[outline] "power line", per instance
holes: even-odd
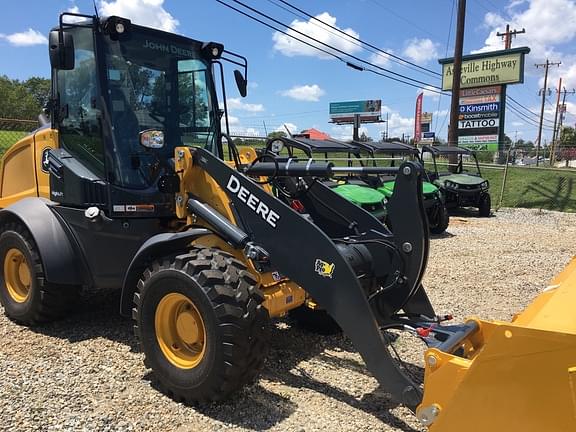
[[[339,36],[343,39],[350,39],[364,45],[369,47],[374,51],[383,57],[394,59],[406,64],[413,66],[413,67],[432,75],[441,76],[441,74],[437,72],[419,65],[394,54],[390,53],[359,38],[350,35],[342,30],[323,21],[315,17],[309,13],[299,8],[284,0],[275,0],[299,12],[312,20],[316,21],[329,28],[345,36],[345,37]],[[273,0],[267,0],[270,2],[275,3]]]
[[[537,118],[539,118],[539,115],[535,112],[526,107],[511,96],[507,94],[507,100],[508,100],[512,102],[520,108],[524,110],[528,113]],[[547,118],[544,118],[544,121],[552,124],[554,121]]]
[[[526,115],[512,105],[508,105],[508,107],[515,116],[529,124],[529,125],[534,127],[538,129],[539,125],[538,121],[531,118]],[[550,131],[552,131],[554,127],[544,126],[543,125],[543,129]]]
[[[432,33],[426,29],[422,27],[421,27],[416,23],[400,15],[391,9],[383,5],[383,4],[376,0],[371,0],[374,4],[385,10],[399,19],[409,24],[413,27],[433,37],[437,38],[438,36]]]
[[[542,132],[542,127],[544,115],[545,102],[546,96],[547,85],[549,66],[560,66],[562,62],[550,62],[547,58],[545,64],[535,64],[536,68],[544,67],[545,71],[544,80],[544,84],[542,92],[542,98],[541,107],[539,128],[537,140],[536,155],[536,166],[540,165],[539,164],[539,151],[541,146]]]
[[[253,16],[221,0],[215,0],[219,3],[261,24],[273,29],[310,47],[333,57],[343,62],[348,66],[359,71],[367,71],[404,84],[417,88],[427,87],[427,90],[434,93],[442,94],[440,87],[421,81],[406,76],[389,70],[369,62],[330,45],[324,43],[293,28],[237,0],[231,0],[273,22],[302,35],[313,41],[352,59],[364,63],[393,75],[403,78],[412,82],[405,81],[401,79],[390,76],[372,69],[357,65],[337,55],[332,52],[305,41],[291,34]],[[419,83],[419,86],[413,83]]]
[[[385,72],[423,85],[432,87],[441,90],[440,87],[412,78],[406,76],[377,65],[351,54],[316,39],[298,30],[293,28],[286,24],[238,0],[232,0],[232,1],[257,14],[275,23],[291,30],[311,40],[348,57],[360,62],[376,68]]]

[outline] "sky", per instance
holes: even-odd
[[[283,30],[305,40],[301,33],[358,58],[348,60],[359,66],[362,60],[374,64],[370,68],[380,72],[386,70],[421,81],[418,89],[366,71],[359,71],[330,56],[249,19],[214,0],[95,0],[100,15],[118,15],[130,18],[135,23],[181,34],[199,40],[221,42],[227,49],[249,58],[248,97],[241,98],[233,83],[231,66],[226,69],[228,105],[232,132],[236,134],[261,135],[288,127],[292,132],[314,127],[340,139],[351,139],[351,126],[339,126],[329,122],[329,102],[381,99],[383,116],[388,115],[388,136],[413,135],[416,94],[425,91],[423,109],[434,114],[432,129],[441,138],[446,139],[450,98],[430,92],[427,86],[440,86],[440,77],[418,67],[441,73],[438,58],[453,57],[456,14],[454,5],[458,0],[402,0],[287,0],[290,4],[315,17],[311,19],[279,0],[241,0],[244,4],[260,11],[289,26]],[[524,117],[508,109],[506,115],[506,133],[513,139],[535,140],[544,78],[543,69],[534,66],[547,60],[563,64],[551,67],[547,86],[543,140],[550,141],[558,81],[562,76],[564,87],[570,92],[576,85],[576,0],[467,0],[464,54],[504,49],[498,34],[510,23],[511,29],[527,30],[513,40],[512,47],[529,46],[532,52],[526,57],[525,83],[508,86],[508,95],[536,114],[524,112]],[[32,76],[50,77],[46,34],[57,24],[59,13],[66,11],[94,14],[93,0],[29,0],[18,2],[3,2],[3,24],[0,35],[0,75],[24,80]],[[576,95],[568,94],[565,124],[573,127],[576,120]],[[380,139],[386,123],[362,125],[362,130],[374,139]],[[408,65],[358,43],[356,38],[413,63]],[[221,1],[255,15],[233,0]],[[344,33],[326,27],[322,22],[338,28]]]

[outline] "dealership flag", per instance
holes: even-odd
[[[421,128],[422,110],[423,92],[417,96],[416,103],[415,116],[414,139],[414,143],[418,143],[421,139]]]

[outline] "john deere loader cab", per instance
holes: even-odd
[[[332,139],[321,140],[299,137],[269,139],[266,145],[266,152],[287,160],[312,160],[333,161],[337,164],[352,167],[354,159],[359,159],[363,150],[338,140]],[[323,179],[323,183],[348,200],[368,211],[381,221],[386,220],[386,200],[383,194],[369,187],[367,183],[351,173],[346,173],[330,178]]]
[[[379,141],[377,142],[352,142],[351,144],[364,149],[369,152],[373,159],[373,166],[399,166],[403,161],[410,160],[421,162],[419,150],[411,145],[400,142],[393,142]],[[433,184],[426,175],[423,179],[423,200],[429,227],[431,233],[436,234],[440,234],[444,232],[449,224],[449,216],[445,205],[443,196],[438,187]],[[374,184],[378,191],[385,195],[388,201],[392,198],[395,185],[395,177],[374,177],[378,181]]]
[[[217,155],[221,154],[219,143],[219,115],[211,70],[212,62],[219,59],[223,52],[222,44],[208,44],[138,26],[119,18],[111,17],[96,28],[91,24],[64,25],[65,31],[53,30],[50,35],[53,65],[58,66],[58,55],[73,57],[73,68],[55,68],[53,74],[54,85],[52,127],[59,132],[59,149],[50,152],[51,199],[62,204],[81,206],[96,205],[112,217],[171,217],[174,213],[174,184],[178,185],[174,172],[174,149],[178,146],[199,146]],[[62,35],[74,42],[68,47],[58,43]]]
[[[480,216],[486,217],[490,215],[491,205],[491,200],[489,192],[489,181],[482,178],[478,161],[474,152],[465,148],[453,146],[422,146],[422,159],[426,160],[431,158],[433,165],[433,169],[428,171],[428,175],[434,184],[442,191],[447,208],[470,207],[477,207]],[[452,170],[448,170],[451,158],[456,158],[456,165]],[[439,171],[439,166],[445,167],[444,171]]]

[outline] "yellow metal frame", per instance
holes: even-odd
[[[50,129],[43,129],[23,138],[7,150],[2,158],[0,182],[0,208],[4,208],[26,197],[39,197],[50,198],[49,174],[42,170],[42,153],[47,148],[58,148],[58,130]]]
[[[206,339],[207,334],[202,316],[193,302],[187,297],[180,293],[173,292],[168,294],[161,299],[156,309],[155,316],[155,333],[158,344],[165,357],[175,366],[181,369],[191,369],[197,367],[204,358],[208,341]]]
[[[12,248],[7,251],[5,256],[3,266],[5,286],[6,286],[9,296],[17,303],[24,303],[29,299],[31,290],[32,280],[30,266],[24,255],[19,249]]]
[[[462,344],[463,356],[457,356],[432,349],[425,351],[424,397],[416,415],[426,424],[430,424],[430,431],[482,431],[561,432],[576,431],[576,258],[555,278],[550,286],[510,323],[475,319],[480,329]]]
[[[186,219],[187,225],[193,225],[211,227],[208,223],[195,215],[189,215],[186,206],[188,192],[192,194],[202,201],[207,203],[235,225],[236,221],[230,205],[230,200],[220,185],[204,170],[198,166],[195,167],[190,148],[183,147],[175,149],[176,172],[180,173],[180,190],[176,197],[177,206],[176,210],[177,218]],[[264,305],[267,309],[271,317],[279,317],[285,315],[288,311],[297,307],[305,302],[306,294],[304,290],[293,282],[287,280],[281,275],[270,272],[260,273],[242,251],[236,250],[217,236],[211,235],[202,237],[193,243],[210,247],[217,247],[232,254],[238,259],[245,263],[251,273],[256,276],[265,297]],[[256,159],[256,151],[250,147],[239,147],[239,152],[241,163],[246,164]],[[261,185],[269,193],[273,193],[269,185]],[[234,162],[228,162],[231,166]]]

